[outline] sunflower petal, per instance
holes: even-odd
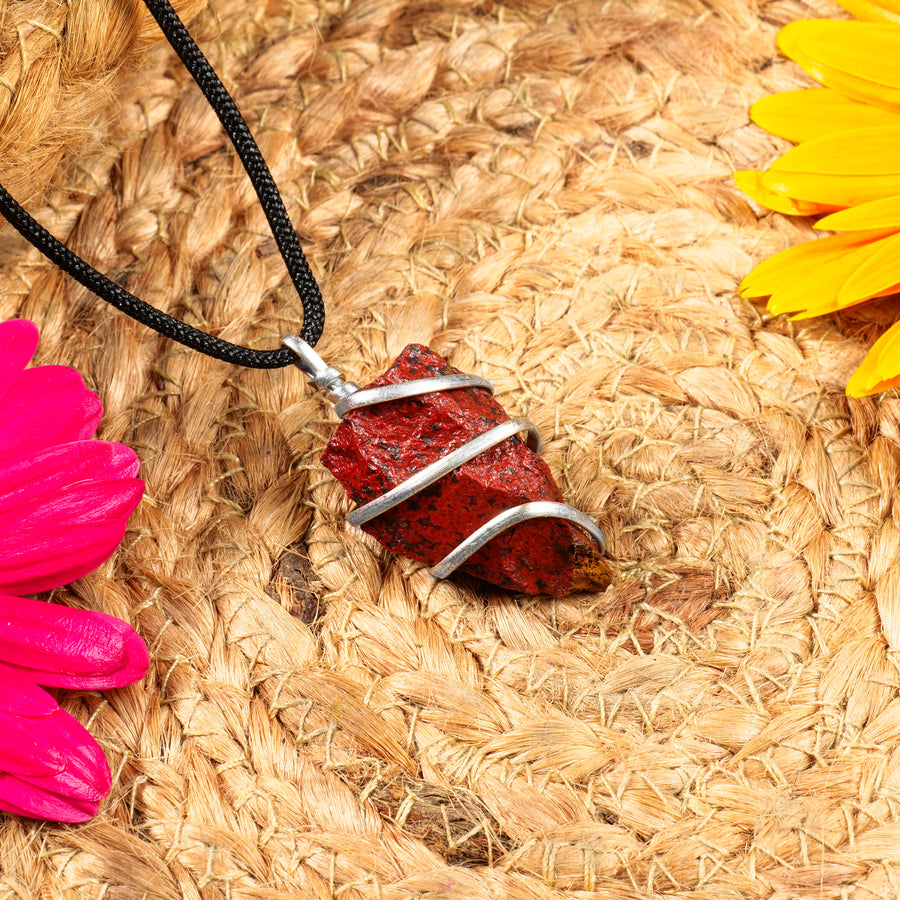
[[[851,397],[861,397],[877,393],[900,385],[900,322],[896,323],[878,339],[848,383],[846,389],[847,395]]]
[[[889,25],[861,22],[819,19],[790,23],[778,33],[778,45],[784,54],[795,61],[820,82],[852,98],[887,108],[900,108],[900,31]]]
[[[895,235],[871,245],[873,250],[843,284],[838,295],[838,303],[849,306],[894,289],[900,281],[900,235]]]
[[[900,174],[900,162],[897,155],[897,148],[900,141],[900,124],[847,130],[823,136],[803,143],[793,148],[771,164],[770,171],[855,176],[879,176]]]
[[[816,212],[829,212],[879,199],[900,193],[900,174],[864,176],[822,174],[818,173],[769,171],[762,173],[761,184],[768,194],[777,198],[788,198],[799,206],[816,207]]]
[[[791,321],[798,321],[826,315],[844,310],[869,300],[881,298],[898,292],[898,284],[887,289],[851,302],[841,302],[832,290],[826,297],[816,297],[808,304],[806,308],[789,317]]]
[[[836,312],[869,300],[896,292],[900,273],[891,262],[897,258],[900,236],[896,233],[878,240],[874,240],[854,249],[835,252],[802,278],[784,279],[769,301],[768,308],[773,314],[793,312],[792,320],[806,319]],[[879,274],[872,276],[873,264]],[[878,263],[884,259],[888,260],[886,265]],[[836,238],[825,238],[829,243]],[[852,289],[846,290],[848,283]]]
[[[859,296],[843,297],[841,293],[844,285],[874,256],[878,254],[879,243],[873,243],[848,251],[841,252],[823,260],[816,268],[807,271],[803,277],[785,278],[771,296],[766,308],[773,314],[793,313],[792,319],[802,319],[828,314],[855,305],[871,298],[877,291]]]
[[[756,199],[781,211],[773,202],[800,204],[817,207],[819,211],[830,211],[900,194],[900,161],[896,149],[900,142],[900,125],[864,128],[840,132],[807,141],[791,149],[771,165],[770,169],[751,178],[744,172],[736,173],[736,181],[740,187]]]
[[[754,122],[771,133],[795,143],[811,140],[841,131],[878,126],[900,126],[900,113],[869,105],[851,99],[829,88],[817,88],[779,93],[761,99],[751,107],[750,114]]]
[[[830,212],[844,207],[829,206],[813,202],[802,201],[771,190],[764,185],[763,176],[767,174],[749,170],[734,172],[734,182],[743,192],[762,205],[782,214],[806,216]]]
[[[816,271],[833,260],[839,260],[845,257],[849,251],[865,246],[880,238],[895,234],[897,229],[880,231],[855,232],[810,240],[791,247],[762,262],[744,279],[740,286],[741,297],[752,298],[772,295],[786,283],[798,282],[803,283]]]
[[[900,24],[900,4],[895,0],[878,0],[878,2],[871,2],[871,0],[837,0],[848,12],[857,17],[866,21]]]
[[[900,229],[900,194],[869,202],[833,213],[820,219],[813,227],[819,230],[845,232],[887,228]]]

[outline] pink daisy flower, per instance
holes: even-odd
[[[90,689],[116,688],[142,678],[149,660],[145,643],[128,624],[105,614],[78,610],[13,595],[43,591],[66,584],[91,571],[111,555],[123,537],[127,520],[144,492],[134,451],[122,445],[92,439],[102,415],[102,404],[73,369],[56,365],[26,368],[39,341],[33,322],[15,320],[0,323],[0,732],[0,809],[23,815],[69,822],[84,821],[95,814],[111,785],[110,769],[103,753],[89,733],[38,685]]]

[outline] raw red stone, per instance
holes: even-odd
[[[403,399],[350,411],[338,428],[321,459],[357,504],[369,502],[406,480],[410,475],[489,429],[510,419],[486,388],[464,388]],[[393,552],[434,565],[477,528],[503,510],[533,500],[563,501],[547,464],[517,437],[511,437],[460,467],[420,493],[361,527]],[[559,519],[536,519],[516,525],[498,536],[466,561],[460,569],[491,583],[523,593],[563,596],[577,590],[602,589],[610,583],[610,572],[591,539],[573,525]],[[408,345],[390,368],[366,388],[459,372],[423,345]]]

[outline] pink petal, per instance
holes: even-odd
[[[4,390],[3,386],[8,383],[12,375],[24,369],[33,356],[39,341],[38,329],[33,323],[27,320],[11,320],[0,323],[0,393]]]
[[[127,623],[103,613],[79,610],[35,600],[0,595],[0,658],[20,674],[42,685],[97,690],[129,684],[143,677],[148,665],[148,651],[142,639]]]
[[[71,823],[86,822],[95,816],[99,809],[99,801],[88,802],[72,800],[37,786],[26,783],[11,775],[0,775],[0,809],[16,815],[53,821]]]
[[[96,801],[106,796],[111,786],[111,773],[104,753],[89,732],[75,718],[60,709],[53,717],[54,738],[66,751],[67,766],[63,771],[53,776],[38,776],[21,778],[27,783],[77,800]]]
[[[54,718],[57,739],[66,749],[69,778],[79,775],[76,781],[80,784],[84,781],[85,787],[79,787],[77,795],[86,798],[94,797],[100,798],[108,792],[111,785],[111,775],[105,755],[93,737],[82,724],[67,712],[61,710]]]
[[[144,484],[133,476],[139,465],[134,452],[123,445],[97,441],[83,441],[47,449],[33,457],[0,462],[0,586],[0,590],[12,593],[33,593],[65,584],[93,570],[112,554],[124,535],[128,517],[141,499]]]
[[[83,486],[95,482],[116,482],[137,476],[139,465],[135,452],[122,444],[91,440],[86,440],[58,445],[13,459],[0,460],[0,516],[20,515],[20,510],[29,511],[37,505],[52,505],[61,490],[76,486],[79,494]],[[72,499],[58,502],[60,515],[68,515]]]
[[[0,808],[20,814],[64,821],[82,821],[95,813],[100,800],[108,793],[111,782],[109,767],[101,750],[86,729],[71,716],[59,708],[53,698],[15,671],[0,663],[0,726],[3,736],[0,746]]]
[[[100,748],[85,728],[66,712],[58,709],[51,716],[34,720],[44,742],[62,749],[66,765],[61,770],[46,774],[32,773],[23,775],[0,771],[0,808],[23,815],[67,821],[83,821],[96,813],[99,803],[111,787],[111,776],[108,764]],[[23,726],[28,727],[27,717],[22,717]]]
[[[53,739],[53,716],[40,717],[16,716],[0,711],[0,728],[3,734],[3,739],[0,743],[0,772],[21,776],[36,776],[45,777],[60,774],[66,766],[65,748]]]
[[[120,522],[58,526],[49,536],[40,527],[24,529],[16,536],[15,546],[0,556],[0,590],[23,593],[35,593],[70,583],[97,568],[109,557],[125,535],[126,521],[124,516]],[[139,485],[135,490],[135,506],[140,493]],[[64,554],[58,559],[52,554]]]
[[[90,772],[81,771],[70,763],[61,773],[45,776],[15,776],[26,786],[62,796],[70,800],[94,803],[103,799],[109,792],[111,785],[111,774],[105,757],[97,744],[93,743],[97,754]],[[16,798],[12,797],[13,802],[17,802]]]
[[[0,663],[0,711],[13,715],[23,715],[32,717],[49,716],[54,714],[58,708],[56,700],[26,676]]]
[[[64,366],[42,366],[25,370],[11,376],[4,385],[0,399],[0,461],[14,458],[58,444],[88,439],[95,433],[102,414],[102,406],[97,396],[86,389],[79,372]]]

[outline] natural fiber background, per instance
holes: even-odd
[[[848,402],[842,388],[872,340],[897,312],[889,306],[793,325],[736,298],[736,283],[759,259],[811,233],[807,225],[753,210],[729,182],[733,168],[764,166],[781,147],[748,122],[747,106],[762,94],[807,83],[774,49],[776,27],[793,19],[838,12],[827,0],[502,0],[219,0],[194,28],[259,135],[330,306],[321,352],[357,382],[379,373],[408,340],[428,342],[460,368],[493,378],[508,409],[537,421],[564,492],[604,527],[621,578],[606,594],[525,600],[467,582],[433,584],[419,567],[391,557],[342,523],[347,500],[318,460],[335,419],[297,373],[239,371],[158,339],[66,280],[6,229],[0,236],[0,317],[29,316],[42,328],[40,361],[77,365],[107,405],[102,436],[131,443],[141,456],[148,492],[119,555],[57,598],[132,620],[153,649],[147,682],[118,692],[67,694],[65,703],[105,745],[117,778],[110,800],[95,822],[70,828],[5,817],[0,824],[0,898],[333,898],[795,900],[879,900],[900,896],[900,528],[894,490],[900,471],[900,404],[895,396]],[[144,299],[233,340],[272,347],[300,316],[260,210],[213,117],[170,51],[155,46],[133,72],[113,53],[115,74],[63,79],[56,121],[79,136],[38,134],[47,155],[20,184],[33,191],[51,176],[43,160],[65,156],[39,215],[50,228]],[[51,68],[82,51],[50,21],[71,2],[0,3],[0,71],[24,65],[37,34],[52,43]],[[34,33],[9,18],[29,5]]]
[[[77,153],[88,132],[136,63],[139,51],[159,38],[159,32],[140,0],[0,0],[0,176],[4,185],[22,202],[29,201],[49,183],[60,160]],[[172,0],[181,15],[190,18],[206,5],[202,0]]]

